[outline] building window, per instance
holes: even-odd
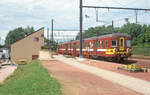
[[[41,46],[41,49],[44,49],[44,46]]]
[[[44,37],[44,34],[41,34],[41,37]]]
[[[37,59],[38,59],[39,56],[37,55],[32,55],[32,60]]]
[[[118,46],[117,45],[117,40],[112,40],[111,42],[111,46],[114,47]]]
[[[127,40],[127,47],[131,47],[131,41],[129,40]]]
[[[108,48],[108,40],[106,40],[105,43],[105,48]]]
[[[39,41],[39,37],[35,37],[34,40],[34,41],[38,42]]]

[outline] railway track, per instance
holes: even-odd
[[[134,58],[128,58],[128,60],[125,60],[121,62],[117,62],[107,59],[91,59],[94,60],[99,61],[97,60],[110,62],[121,64],[133,64],[146,68],[150,69],[150,59],[146,59],[138,58],[140,59]]]
[[[125,60],[121,62],[117,62],[110,59],[104,58],[92,58],[89,60],[94,61],[98,61],[96,62],[103,61],[110,62],[116,64],[114,63],[119,64],[124,64],[129,65],[130,64],[134,64],[141,67],[145,68],[150,69],[150,60],[145,59],[141,59],[140,57],[140,59],[134,58],[130,57],[132,58],[128,58],[128,60]],[[68,59],[68,56],[67,57]],[[72,57],[72,56],[71,55],[71,57]]]

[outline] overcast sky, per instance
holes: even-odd
[[[63,29],[74,30],[78,30],[79,28],[79,0],[0,0],[0,36],[4,39],[7,34],[9,30],[12,30],[18,27],[26,27],[27,25],[32,26],[34,26],[36,30],[42,27],[46,28],[51,26],[51,19],[54,18],[54,28],[59,30]],[[121,25],[125,23],[124,18],[129,17],[129,21],[131,22],[135,22],[135,15],[134,11],[113,10],[101,10],[103,9],[98,10],[99,12],[99,20],[105,21],[103,22],[96,22],[95,15],[95,9],[85,9],[83,10],[84,20],[84,29],[87,29],[88,27],[100,25],[110,25],[112,20],[114,20],[114,23],[115,27],[121,26]],[[83,5],[103,6],[124,7],[146,8],[150,8],[150,0],[83,0]],[[142,24],[149,24],[150,22],[150,12],[146,13],[147,12],[138,12],[139,16],[138,18],[138,22]],[[89,15],[89,18],[86,18],[85,15]]]

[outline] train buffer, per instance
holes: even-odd
[[[124,70],[130,72],[148,72],[148,69],[147,68],[143,68],[134,64],[130,65],[124,65],[121,67],[116,68],[119,70]]]

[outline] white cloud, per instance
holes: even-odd
[[[51,19],[54,18],[55,20],[54,25],[55,29],[78,29],[79,27],[79,0],[58,0],[60,1],[52,0],[1,0],[0,5],[0,32],[4,30],[5,33],[0,33],[0,36],[6,36],[9,30],[13,30],[14,28],[22,26],[24,27],[28,25],[33,26],[37,29],[44,26],[45,27],[50,27],[51,23]],[[129,7],[150,8],[150,1],[148,0],[83,0],[84,5],[103,6],[115,6],[120,7],[118,6]],[[121,24],[125,23],[124,18],[128,17],[128,15],[134,15],[134,12],[129,11],[115,10],[109,10],[109,11],[105,9],[106,10],[99,10],[99,19],[111,24],[111,21],[114,20],[115,22],[115,26],[121,25]],[[86,29],[91,26],[102,25],[107,23],[104,23],[96,22],[95,15],[95,9],[83,9],[84,15],[86,14],[90,16],[90,18],[85,18],[84,16],[84,29]],[[139,17],[139,21],[149,23],[147,19],[150,19],[149,15],[145,15],[143,19],[142,16]],[[128,20],[134,21],[134,17],[132,17]],[[120,22],[116,20],[121,19]]]

